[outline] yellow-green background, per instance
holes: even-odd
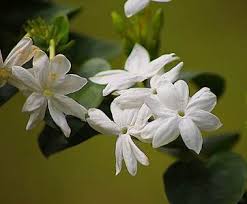
[[[0,204],[81,204],[116,203],[120,204],[131,203],[154,204],[167,203],[163,190],[162,177],[163,171],[174,161],[169,156],[156,151],[146,145],[140,146],[149,157],[151,165],[147,167],[139,167],[137,177],[132,177],[124,170],[119,176],[115,176],[115,163],[114,158],[115,138],[108,136],[98,136],[82,144],[54,156],[47,160],[41,154],[38,148],[36,140],[42,125],[29,132],[24,131],[28,117],[20,111],[25,99],[19,94],[0,109],[0,129],[1,133],[0,152]],[[247,72],[247,5],[246,0],[209,0],[205,1],[199,0],[174,0],[168,4],[158,4],[165,9],[165,31],[163,35],[163,49],[167,52],[175,52],[185,63],[184,70],[199,70],[210,71],[221,74],[227,81],[227,88],[225,94],[218,104],[215,112],[221,119],[224,125],[219,132],[230,131],[241,131],[243,138],[237,146],[236,151],[241,153],[247,158],[246,150],[247,142],[247,132],[244,128],[244,122],[247,118],[245,101]],[[59,0],[56,2],[77,5],[83,5],[85,11],[72,21],[72,30],[92,35],[96,37],[111,39],[118,39],[111,24],[110,13],[113,9],[122,12],[124,0]]]

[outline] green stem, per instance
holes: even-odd
[[[51,59],[55,57],[55,40],[53,39],[50,40],[49,52],[50,56],[49,55],[50,59]]]

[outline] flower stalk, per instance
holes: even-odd
[[[50,60],[54,58],[55,56],[55,40],[53,39],[51,39],[49,45],[50,43],[49,50],[49,56]]]

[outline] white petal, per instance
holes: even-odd
[[[171,62],[172,62],[178,59],[178,57],[176,57],[174,53],[170,54],[163,55],[156,59],[152,61],[151,61],[149,65],[145,71],[146,75],[147,78],[151,77],[158,73],[163,67]]]
[[[113,118],[113,119],[116,123],[117,124],[122,128],[126,128],[134,124],[135,121],[137,116],[138,111],[139,110],[135,108],[131,109],[122,109],[114,100],[111,104],[111,111]]]
[[[143,9],[149,4],[150,0],[129,0],[125,3],[124,7],[126,16],[129,17],[130,17],[137,13]]]
[[[149,165],[149,161],[147,157],[135,144],[132,140],[131,137],[128,137],[129,142],[132,152],[134,153],[135,157],[142,165],[147,166]]]
[[[56,109],[59,110],[67,115],[71,115],[76,117],[84,121],[85,121],[85,116],[87,112],[87,110],[81,105],[77,102],[71,98],[70,97],[58,94],[55,94],[53,98],[52,98],[54,106],[56,106]]]
[[[33,128],[40,122],[44,119],[46,111],[47,105],[47,101],[45,101],[40,108],[35,110],[36,111],[31,112],[31,114],[28,122],[26,128],[26,130],[29,130]]]
[[[157,89],[155,88],[157,88],[160,81],[161,77],[162,74],[159,74],[159,73],[155,75],[150,79],[150,87],[155,90]]]
[[[22,111],[25,112],[30,112],[35,111],[35,110],[40,108],[45,102],[46,101],[45,97],[40,94],[41,93],[35,93],[35,92],[31,94],[27,99],[24,105],[23,106]]]
[[[157,148],[167,144],[175,140],[179,135],[178,123],[178,119],[175,115],[175,117],[171,117],[164,120],[162,120],[162,122],[159,127],[155,130],[153,140],[152,142],[153,148]]]
[[[158,96],[159,99],[166,108],[173,110],[180,110],[179,97],[177,91],[177,90],[173,84],[167,81],[165,81],[157,88],[157,92]]]
[[[71,67],[71,63],[70,62],[64,55],[60,54],[56,55],[50,62],[50,68],[53,73],[56,73],[60,75],[60,76],[64,76],[67,72],[68,73]]]
[[[145,103],[150,109],[153,114],[157,117],[161,117],[165,118],[173,116],[175,113],[176,115],[176,111],[171,110],[164,106],[156,95],[152,95],[154,96],[148,97],[145,99]]]
[[[122,108],[138,108],[142,106],[145,101],[146,97],[148,97],[151,93],[152,95],[152,90],[149,88],[132,88],[125,90],[116,92],[122,95],[118,96],[115,100],[117,104],[118,103],[121,107]]]
[[[6,66],[10,68],[13,66],[21,66],[31,59],[33,56],[34,52],[32,39],[28,37],[25,37],[21,39],[16,46],[15,46],[7,57],[4,63],[5,65]]]
[[[129,138],[130,136],[126,134],[124,135],[119,136],[123,138],[122,140],[123,156],[128,172],[133,176],[135,176],[137,172],[137,161],[129,143]]]
[[[118,79],[120,77],[118,76],[128,75],[129,73],[123,70],[109,70],[101,72],[100,72],[93,77],[89,77],[90,81],[94,82],[94,83],[103,85],[107,84],[112,81],[115,81],[117,76]]]
[[[160,118],[158,119],[157,119],[149,123],[145,126],[141,132],[141,138],[145,140],[149,140],[153,138],[154,137],[157,130],[162,124],[162,123],[164,119]]]
[[[137,114],[137,117],[135,122],[135,126],[142,127],[148,122],[148,120],[152,115],[151,111],[146,104],[143,104],[139,110]]]
[[[181,70],[183,66],[183,62],[180,63],[170,70],[162,75],[160,78],[160,81],[165,81],[165,80],[173,83],[177,80],[178,80],[180,73]]]
[[[34,78],[34,77],[28,70],[18,66],[14,66],[12,69],[12,74],[19,80],[23,82],[23,84],[31,90],[39,92],[41,89],[41,88],[36,78]]]
[[[122,166],[123,157],[122,142],[122,138],[120,137],[118,137],[116,143],[115,153],[116,161],[116,175],[117,175],[121,172]]]
[[[215,94],[210,91],[210,89],[205,87],[205,88],[200,89],[198,92],[193,95],[189,101],[187,108],[187,112],[190,112],[194,110],[204,110],[210,112],[212,111],[215,106],[217,102],[217,98]]]
[[[179,128],[181,136],[186,146],[190,149],[194,151],[198,154],[199,154],[202,148],[202,145],[203,141],[202,136],[200,131],[193,121],[191,119],[187,118],[182,118],[179,124]]]
[[[62,113],[64,112],[62,112],[56,108],[52,101],[53,100],[48,100],[48,106],[50,114],[55,123],[60,127],[66,137],[69,137],[71,132],[71,131],[70,127],[69,127],[64,114]]]
[[[142,73],[145,68],[149,63],[150,61],[149,54],[146,49],[142,46],[138,44],[135,44],[135,45],[125,64],[125,70],[127,70],[132,73],[137,74],[138,74]],[[145,0],[141,0],[143,1]]]
[[[65,77],[61,79],[55,84],[54,88],[58,94],[66,95],[72,93],[73,93],[79,90],[87,83],[87,79],[86,79],[74,74],[69,74],[65,76]]]
[[[33,67],[37,69],[48,69],[49,67],[49,59],[47,55],[44,51],[40,50],[37,50],[35,53],[33,60]]]
[[[3,59],[2,54],[0,49],[0,66],[2,69],[3,65]]]
[[[217,129],[221,127],[222,125],[222,124],[219,119],[219,118],[209,112],[201,110],[196,110],[192,112],[187,116],[202,130],[207,131],[212,131]]]
[[[118,135],[120,134],[120,130],[119,126],[109,119],[101,110],[93,108],[92,108],[88,110],[89,119],[88,117],[87,120],[87,121],[92,128],[99,132],[103,134],[110,135]]]
[[[108,95],[112,92],[118,90],[128,89],[129,88],[136,84],[135,83],[143,81],[143,78],[140,76],[122,75],[124,76],[116,76],[115,80],[108,83],[108,84],[103,91],[103,96],[107,96]]]
[[[178,110],[183,111],[185,110],[188,103],[189,97],[189,88],[186,82],[182,80],[178,80],[180,81],[177,81],[174,85],[177,91],[179,101],[178,99],[178,101],[180,109]]]
[[[138,111],[134,125],[129,128],[128,131],[130,135],[135,137],[140,140],[144,142],[149,142],[149,140],[142,140],[144,139],[140,136],[141,132],[148,122],[149,119],[152,115],[151,110],[145,105],[147,104],[143,104],[139,111]]]

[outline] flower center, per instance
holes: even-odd
[[[10,77],[11,74],[10,71],[9,71],[5,68],[0,68],[0,78],[6,80]]]
[[[128,132],[128,128],[126,127],[125,127],[121,129],[121,133],[124,134],[126,134]]]
[[[179,116],[184,117],[185,115],[184,111],[178,111]]]
[[[49,77],[50,80],[55,81],[58,77],[57,73],[51,72],[50,72],[48,77]]]
[[[52,91],[48,89],[46,89],[43,91],[43,95],[46,97],[50,97],[54,95]]]

